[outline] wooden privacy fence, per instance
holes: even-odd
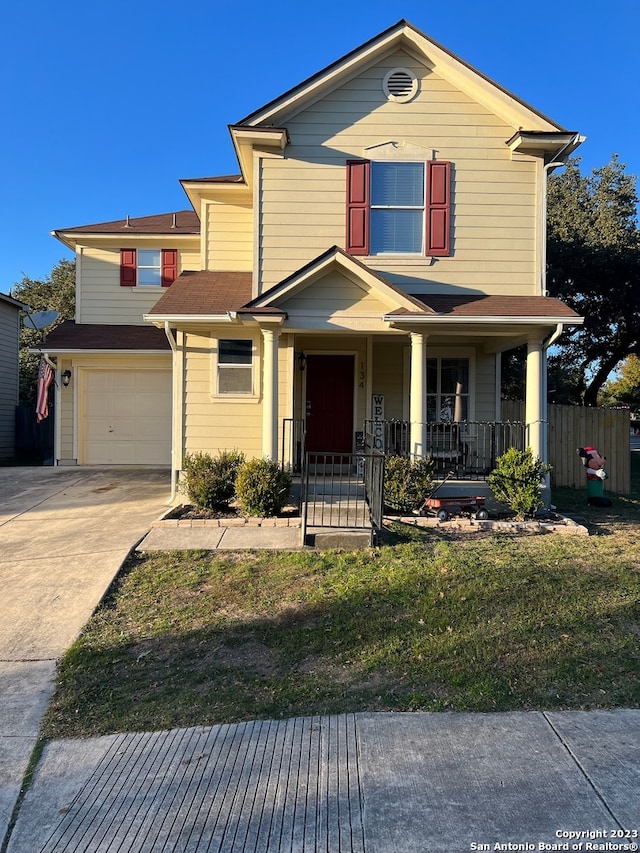
[[[548,405],[548,418],[549,461],[552,466],[551,485],[578,488],[586,488],[586,474],[576,448],[587,446],[596,447],[607,459],[606,469],[609,477],[605,484],[605,490],[626,494],[630,493],[630,420],[628,410],[556,405]],[[515,401],[502,401],[502,421],[524,421],[524,403]]]

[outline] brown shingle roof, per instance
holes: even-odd
[[[575,318],[580,316],[559,299],[539,296],[520,296],[470,295],[453,296],[437,294],[412,294],[413,298],[421,302],[438,314],[459,317],[550,317],[558,317]],[[404,316],[409,312],[403,311]]]
[[[240,310],[252,297],[252,273],[245,272],[184,271],[165,292],[148,313],[152,315],[170,316],[183,315],[217,315]]]
[[[200,234],[200,222],[196,213],[190,209],[180,211],[135,218],[129,217],[119,220],[69,228],[57,229],[55,233],[83,233],[132,235],[141,234]]]
[[[98,324],[77,324],[73,321],[66,320],[48,334],[44,346],[47,351],[94,350],[125,350],[146,351],[170,350],[170,345],[163,330],[152,326],[141,326]]]

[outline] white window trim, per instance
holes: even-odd
[[[394,258],[425,259],[426,212],[427,208],[427,161],[420,159],[391,159],[383,158],[371,160],[370,192],[373,196],[373,168],[376,163],[391,165],[420,165],[423,169],[423,200],[422,205],[388,205],[374,204],[371,200],[369,207],[371,219],[375,210],[400,210],[421,211],[422,219],[420,231],[421,239],[421,246],[419,251],[405,252],[386,250],[371,254],[366,257],[377,258]],[[372,240],[372,221],[370,220],[370,230],[369,239]]]
[[[256,378],[259,374],[259,350],[255,340],[251,337],[246,335],[213,335],[212,340],[212,390],[211,395],[213,399],[231,401],[238,403],[246,402],[255,403],[260,399],[256,386]],[[219,347],[219,342],[228,340],[250,340],[252,361],[251,366],[237,365],[221,365],[226,369],[251,369],[251,391],[246,393],[227,393],[218,391],[218,381],[220,364],[218,359]]]
[[[161,288],[162,284],[162,250],[158,249],[142,248],[138,248],[136,251],[136,288],[146,289],[151,288]],[[157,283],[151,284],[140,283],[140,269],[145,270],[157,270],[159,279]],[[157,252],[159,256],[159,261],[157,265],[142,265],[140,262],[140,252]]]

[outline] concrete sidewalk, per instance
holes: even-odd
[[[640,841],[640,710],[606,712],[510,713],[498,714],[365,714],[256,722],[155,733],[117,735],[82,741],[53,742],[46,749],[9,844],[8,853],[110,852],[221,853],[419,853],[464,853],[471,850],[634,850]]]

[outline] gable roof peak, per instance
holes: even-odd
[[[446,79],[453,85],[458,87],[513,127],[535,131],[564,131],[563,127],[547,117],[458,56],[405,19],[399,21],[334,62],[236,123],[235,127],[281,126],[288,116],[300,111],[306,105],[339,86],[343,81],[357,74],[359,70],[395,48],[405,46],[415,55],[420,55]]]

